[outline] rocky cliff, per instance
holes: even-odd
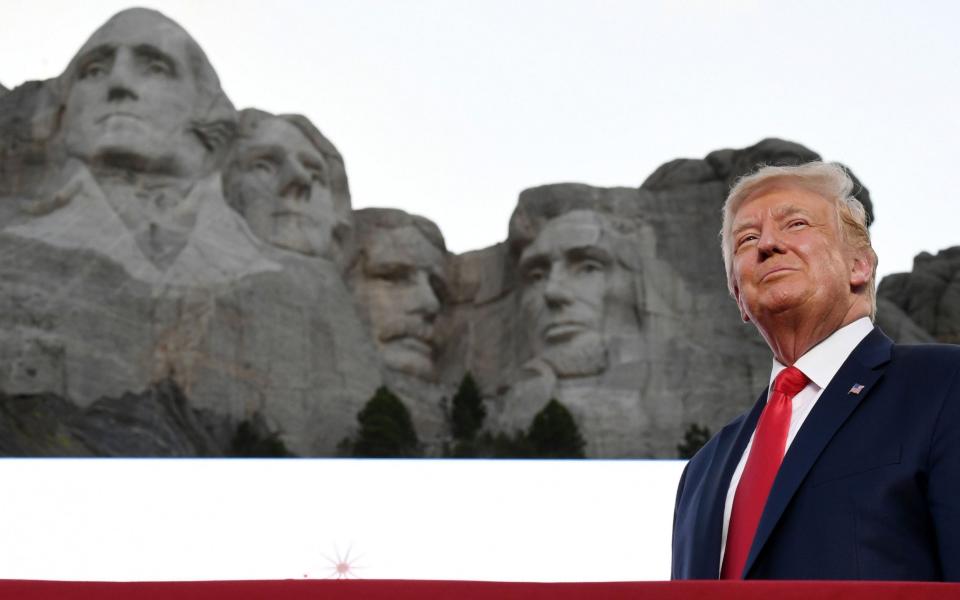
[[[752,403],[769,378],[770,353],[752,326],[742,323],[728,292],[717,241],[722,203],[732,182],[762,164],[796,164],[820,158],[800,144],[775,139],[666,163],[642,182],[610,189],[569,182],[531,188],[521,193],[502,244],[460,255],[448,253],[442,233],[431,220],[392,208],[352,210],[345,158],[308,118],[233,107],[200,46],[183,28],[155,10],[131,9],[114,16],[90,37],[61,76],[0,93],[0,454],[216,456],[247,454],[334,456],[357,431],[357,415],[381,384],[390,388],[410,411],[424,455],[441,456],[451,445],[450,410],[456,387],[468,372],[476,379],[487,412],[482,427],[490,435],[522,432],[552,398],[569,409],[592,457],[675,457],[687,431],[715,430]],[[901,341],[958,341],[956,277],[960,256],[953,248],[936,257],[919,256],[914,273],[890,278],[881,287],[879,323]],[[857,181],[856,195],[873,216],[868,190]]]

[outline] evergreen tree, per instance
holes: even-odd
[[[232,437],[228,456],[241,457],[289,457],[294,455],[288,451],[283,442],[276,434],[269,432],[260,418],[253,420],[246,420],[239,424]]]
[[[467,371],[452,401],[451,420],[451,430],[455,441],[453,455],[464,457],[473,455],[472,443],[481,427],[486,416],[486,412],[479,389],[471,374]]]
[[[267,432],[250,421],[243,421],[237,428],[230,442],[230,449],[226,456],[236,456],[270,458],[293,456],[276,433]]]
[[[359,429],[352,450],[352,455],[358,457],[416,457],[420,455],[419,441],[408,410],[397,396],[384,386],[381,386],[358,414]]]
[[[555,399],[551,399],[544,408],[536,414],[526,436],[535,457],[542,458],[585,458],[584,449],[585,443],[573,418],[568,409]]]
[[[537,458],[535,450],[532,446],[526,432],[522,431],[517,431],[512,434],[498,433],[494,436],[488,433],[481,435],[481,442],[488,456],[496,458]]]
[[[694,423],[689,425],[685,432],[683,442],[677,446],[680,459],[691,459],[699,450],[699,449],[709,441],[711,434],[710,430],[706,427]]]
[[[456,441],[446,455],[459,458],[583,458],[585,443],[573,418],[568,409],[555,399],[551,399],[534,417],[527,431],[518,430],[512,433],[480,431],[485,412],[472,378],[467,374],[454,400],[453,429]],[[457,407],[459,402],[461,412],[457,417]]]

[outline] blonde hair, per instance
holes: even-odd
[[[816,161],[796,166],[764,166],[752,174],[741,177],[730,191],[722,209],[723,222],[720,234],[723,257],[729,292],[734,295],[734,287],[732,267],[733,255],[731,233],[733,217],[743,202],[763,189],[779,185],[786,185],[807,190],[815,193],[834,205],[843,240],[849,247],[865,251],[872,263],[871,275],[865,285],[866,296],[869,303],[871,321],[876,317],[876,271],[878,259],[872,247],[867,222],[867,213],[862,203],[853,196],[854,183],[843,167],[838,164]]]

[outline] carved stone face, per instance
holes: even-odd
[[[550,364],[560,377],[577,377],[597,374],[607,369],[607,341],[620,329],[636,330],[635,296],[631,273],[617,261],[612,237],[616,234],[608,221],[598,212],[582,210],[570,212],[549,222],[521,255],[519,266],[522,281],[521,304],[535,355]]]
[[[88,162],[100,162],[147,171],[180,174],[194,171],[203,163],[205,150],[197,137],[189,132],[188,125],[196,113],[199,92],[188,54],[189,35],[177,25],[152,11],[134,9],[119,14],[94,33],[78,55],[64,110],[62,125],[67,152]]]
[[[326,160],[297,127],[282,118],[270,117],[258,123],[252,135],[239,141],[234,158],[228,169],[226,185],[232,203],[246,219],[253,233],[270,244],[307,255],[330,256],[334,230],[337,220],[332,194],[329,185],[330,171]]]
[[[434,323],[445,295],[444,266],[444,254],[420,233],[416,227],[406,226],[377,231],[364,245],[362,263],[352,276],[353,289],[359,303],[368,316],[378,348],[387,368],[424,378],[433,376],[436,346]]]

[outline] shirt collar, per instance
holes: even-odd
[[[839,329],[808,351],[795,362],[794,366],[804,373],[820,389],[825,388],[850,354],[856,347],[872,330],[874,326],[868,317],[863,317]],[[775,379],[779,373],[787,367],[774,358],[771,372],[770,383],[771,389]]]

